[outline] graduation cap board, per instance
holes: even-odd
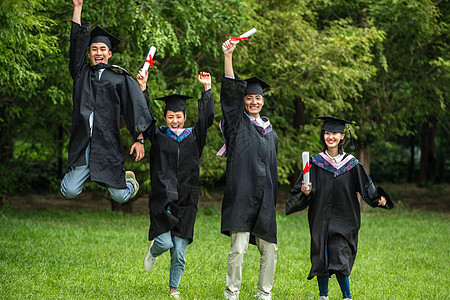
[[[121,41],[116,37],[105,30],[99,26],[96,27],[96,28],[91,31],[91,39],[89,45],[89,47],[92,43],[96,43],[100,42],[103,43],[107,45],[110,51],[116,47]]]
[[[246,79],[247,85],[245,92],[245,95],[253,94],[258,95],[264,95],[263,89],[270,87],[267,83],[257,77],[251,77],[253,78]]]
[[[157,98],[154,100],[158,100],[165,101],[166,103],[165,111],[169,110],[175,112],[181,111],[185,111],[186,109],[186,100],[193,98],[194,97],[184,95],[180,95],[181,90],[182,86],[179,89],[178,94],[174,94]]]
[[[355,122],[349,121],[334,117],[328,116],[322,116],[320,117],[315,117],[316,119],[320,119],[324,121],[324,123],[322,127],[322,130],[330,132],[344,133],[345,131],[345,124],[356,124]]]

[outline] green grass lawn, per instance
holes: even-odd
[[[142,261],[148,246],[147,236],[149,221],[146,215],[125,215],[108,211],[98,212],[72,211],[17,211],[3,207],[0,211],[0,299],[168,299],[169,253],[162,254],[151,274],[144,271]],[[389,211],[375,209],[363,214],[358,253],[350,279],[353,299],[450,299],[450,280],[449,215],[400,209]],[[207,207],[200,210],[196,224],[194,241],[186,250],[187,265],[179,289],[184,299],[222,299],[229,246],[229,238],[220,234],[220,213],[214,209]],[[278,214],[278,260],[272,299],[318,299],[317,280],[306,280],[310,268],[309,255],[309,230],[306,213],[289,216]],[[251,299],[256,292],[259,268],[259,254],[255,246],[250,246],[244,260],[243,280],[240,299]],[[334,276],[330,281],[330,300],[342,299],[337,281]]]

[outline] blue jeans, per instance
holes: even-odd
[[[342,294],[343,294],[343,298],[351,298],[350,287],[349,279],[348,276],[343,275],[339,273],[336,273],[336,277],[340,286]],[[328,287],[329,277],[327,276],[317,276],[317,279],[319,288],[320,296],[328,296]],[[328,249],[326,249],[326,258],[328,264]]]
[[[342,294],[343,294],[343,298],[351,298],[349,279],[348,276],[343,275],[339,273],[336,273],[336,277],[340,286]],[[319,287],[320,296],[328,296],[328,285],[329,277],[327,276],[317,276],[317,279]]]
[[[162,254],[170,249],[171,259],[170,272],[169,287],[173,289],[178,289],[179,283],[184,272],[185,264],[185,251],[188,245],[188,239],[184,239],[176,236],[172,236],[170,231],[160,235],[154,239],[154,242],[150,250],[151,254],[154,256],[158,256]]]
[[[85,155],[87,164],[83,166],[78,166],[73,168],[67,173],[65,175],[61,182],[60,191],[65,197],[70,199],[74,198],[79,195],[82,191],[84,182],[89,178],[90,174],[89,160],[90,156],[90,142],[86,148]],[[119,189],[109,186],[107,186],[112,199],[117,202],[122,203],[127,202],[135,190],[133,184],[130,182],[126,182],[127,188],[123,189]]]

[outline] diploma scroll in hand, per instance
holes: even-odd
[[[311,166],[309,163],[309,152],[306,152],[306,151],[302,153],[303,171],[303,177],[304,185],[306,186],[307,190],[309,190],[310,174],[310,170]]]
[[[239,43],[240,41],[245,40],[250,36],[255,33],[256,33],[256,28],[254,28],[246,32],[238,37],[233,37],[230,39],[228,40],[235,44]],[[222,46],[222,47],[225,52],[228,49]]]
[[[153,58],[156,51],[156,47],[152,46],[151,46],[146,59],[143,67],[141,72],[141,76],[144,77],[145,77],[145,73],[148,69],[149,67],[152,68],[154,63]]]

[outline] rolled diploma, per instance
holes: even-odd
[[[241,38],[247,37],[247,38],[253,34],[256,33],[256,28],[254,28],[250,30],[239,36]],[[240,42],[238,41],[231,41],[236,44]],[[227,49],[228,48],[222,47],[224,51],[227,50]]]
[[[306,185],[307,190],[309,190],[310,174],[309,169],[307,172],[303,174],[303,177],[304,185]],[[309,165],[309,152],[306,152],[306,151],[302,153],[303,170],[305,170],[306,164],[308,163]]]
[[[147,56],[146,60],[150,60],[148,59],[150,58],[154,59],[153,58],[156,51],[156,47],[152,46],[151,46]],[[148,62],[145,62],[141,72],[141,76],[144,77],[145,75],[145,73],[148,69],[150,65]]]

